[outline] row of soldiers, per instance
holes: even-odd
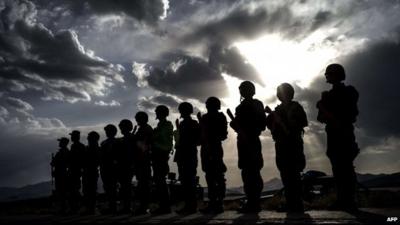
[[[172,124],[167,118],[170,110],[162,104],[154,110],[159,121],[153,130],[147,123],[149,118],[145,112],[138,112],[135,117],[138,126],[134,128],[131,121],[124,119],[118,125],[123,138],[116,138],[117,128],[111,123],[104,128],[107,138],[99,145],[99,134],[93,131],[88,134],[88,147],[79,142],[79,131],[73,131],[70,135],[73,143],[68,151],[68,138],[60,138],[60,149],[54,158],[56,192],[65,200],[68,192],[71,209],[76,210],[81,181],[85,205],[89,213],[93,213],[95,208],[96,188],[99,168],[109,206],[108,211],[112,213],[117,211],[117,192],[122,198],[122,212],[131,212],[131,183],[134,175],[138,183],[136,193],[140,204],[134,212],[138,214],[148,213],[150,188],[153,181],[160,207],[151,213],[169,213],[171,209],[166,177],[169,171],[168,160],[173,148],[173,139],[175,135],[175,161],[178,167],[179,179],[183,187],[184,207],[178,213],[189,214],[197,211],[196,189],[197,147],[200,146],[201,164],[207,182],[209,203],[203,212],[208,213],[219,213],[223,211],[223,200],[225,196],[225,173],[227,169],[224,163],[222,143],[227,137],[227,119],[220,110],[221,104],[219,98],[211,97],[206,100],[207,114],[197,114],[197,120],[192,118],[193,106],[187,102],[181,103],[178,108],[182,120],[176,120],[176,136]],[[244,213],[261,211],[260,199],[263,183],[260,171],[263,166],[261,142],[259,137],[266,127],[271,131],[276,150],[276,162],[285,189],[286,211],[295,212],[304,212],[301,184],[301,174],[306,164],[303,147],[304,128],[308,125],[307,116],[302,106],[294,100],[294,89],[289,83],[283,83],[277,89],[277,96],[281,103],[272,111],[268,106],[264,107],[262,102],[254,98],[255,86],[249,81],[243,81],[239,87],[241,98],[240,104],[236,108],[234,116],[228,109],[227,113],[231,120],[230,125],[237,133],[238,165],[240,169],[247,201],[239,210]],[[317,104],[318,112],[317,120],[326,125],[328,145],[327,154],[332,164],[332,169],[337,185],[337,202],[331,207],[337,209],[352,210],[356,209],[354,194],[356,181],[353,162],[359,151],[355,140],[353,123],[356,122],[358,94],[354,87],[345,85],[345,70],[340,64],[331,64],[326,69],[325,75],[328,83],[332,84],[332,89],[323,93]]]

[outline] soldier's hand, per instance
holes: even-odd
[[[271,108],[269,106],[265,106],[265,107],[264,111],[269,114],[270,113],[272,112]]]
[[[200,122],[201,118],[202,117],[201,112],[198,112],[196,116],[197,116],[198,121]]]
[[[236,121],[234,120],[232,120],[229,124],[231,125],[229,126],[237,132],[237,130],[238,126]]]
[[[180,128],[179,127],[179,119],[176,119],[175,121],[176,129]]]

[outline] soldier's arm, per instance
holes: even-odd
[[[321,99],[317,102],[316,106],[318,109],[318,111],[317,120],[322,123],[326,123],[331,120],[333,119],[333,114],[326,108],[328,92],[327,91],[323,91],[321,95]]]

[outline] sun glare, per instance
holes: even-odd
[[[286,82],[297,85],[301,87],[307,87],[314,78],[319,75],[321,70],[335,57],[337,53],[335,49],[327,45],[323,45],[324,35],[320,33],[314,33],[304,40],[297,42],[282,39],[279,35],[268,35],[252,41],[240,42],[234,44],[249,63],[253,65],[266,85],[266,87],[256,86],[257,92],[256,96],[261,100],[272,99],[275,95],[277,86],[281,83]],[[241,81],[224,74],[224,78],[229,87],[230,97],[224,100],[229,107],[238,104],[239,100],[238,86]]]

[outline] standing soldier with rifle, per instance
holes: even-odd
[[[118,141],[117,156],[116,175],[120,186],[119,193],[122,200],[123,207],[120,213],[126,214],[131,213],[131,207],[132,185],[132,180],[134,173],[134,160],[135,144],[135,140],[134,136],[132,132],[133,128],[133,125],[131,121],[127,119],[122,119],[119,124],[119,127],[123,137],[119,138]]]
[[[176,146],[176,151],[174,159],[178,166],[179,179],[181,182],[183,189],[183,193],[185,204],[183,208],[176,213],[183,214],[194,214],[197,210],[196,186],[197,162],[198,164],[197,153],[197,146],[199,145],[200,135],[200,129],[199,125],[197,121],[192,119],[191,115],[193,112],[193,107],[189,102],[184,102],[177,106],[183,120],[179,123],[178,119],[176,123],[178,126],[179,140]]]
[[[71,205],[70,203],[72,213],[77,213],[79,210],[79,203],[81,195],[80,192],[81,187],[82,167],[82,162],[84,154],[85,147],[80,141],[80,131],[75,130],[70,133],[72,143],[70,153],[70,176],[69,180],[70,190],[71,196],[70,197]]]
[[[100,148],[98,142],[100,137],[98,133],[92,130],[88,135],[87,139],[88,141],[88,145],[85,150],[84,154],[83,165],[82,188],[83,195],[84,199],[84,204],[86,209],[85,214],[95,214],[95,210],[97,189],[99,158]]]
[[[156,117],[159,121],[156,128],[154,130],[152,153],[152,158],[153,178],[154,180],[157,198],[159,202],[159,208],[151,213],[157,214],[161,214],[170,213],[170,196],[168,188],[166,181],[166,177],[169,172],[169,168],[168,163],[170,153],[171,155],[173,144],[173,126],[171,122],[166,118],[169,114],[169,109],[164,105],[160,105],[155,108]]]
[[[308,124],[306,114],[302,106],[298,102],[293,101],[294,93],[293,87],[287,83],[283,83],[277,87],[277,97],[282,103],[277,106],[273,112],[267,105],[265,111],[269,114],[267,118],[267,127],[271,130],[272,136],[275,142],[276,156],[276,163],[281,176],[282,184],[283,182],[286,202],[285,210],[288,212],[303,212],[304,208],[302,198],[302,194],[301,173],[305,167],[305,159],[303,147],[303,137],[304,129]]]
[[[328,91],[323,91],[321,99],[317,102],[318,114],[317,120],[322,123],[326,124],[325,128],[327,135],[327,155],[332,165],[332,170],[335,180],[337,188],[337,201],[331,207],[332,209],[339,210],[353,211],[357,210],[355,199],[356,183],[356,174],[354,168],[353,161],[359,153],[359,149],[355,138],[353,122],[355,124],[358,113],[357,103],[359,95],[357,91],[353,86],[344,84],[345,76],[345,71],[342,65],[338,64],[330,64],[325,71],[326,82],[332,84],[332,89]]]
[[[52,171],[52,182],[54,179],[55,187],[55,192],[54,192],[56,200],[59,205],[59,212],[64,215],[67,211],[67,204],[68,186],[69,160],[69,151],[68,147],[69,139],[64,137],[59,139],[58,138],[59,146],[59,150],[52,159],[51,163]]]
[[[108,214],[112,214],[116,213],[117,208],[116,204],[117,198],[117,155],[118,141],[115,137],[117,133],[117,128],[112,124],[108,124],[104,129],[107,139],[101,143],[100,154],[100,172],[103,184],[104,189],[108,203],[108,208],[101,213]]]
[[[227,121],[225,115],[220,111],[221,103],[219,99],[215,97],[209,97],[206,102],[207,113],[204,115],[198,114],[201,130],[201,162],[202,168],[205,173],[208,189],[208,194],[209,202],[207,207],[201,211],[204,213],[220,213],[224,211],[223,206],[223,200],[225,196],[226,189],[225,178],[225,173],[227,169],[223,161],[223,150],[221,142],[227,138]]]
[[[263,186],[263,182],[260,171],[263,166],[262,148],[259,136],[266,126],[266,116],[264,112],[264,107],[261,101],[253,98],[255,94],[255,85],[249,81],[245,81],[240,84],[239,89],[241,97],[241,103],[236,107],[235,116],[234,118],[229,109],[228,114],[231,118],[230,126],[237,132],[238,164],[241,171],[244,189],[247,198],[247,202],[239,211],[243,213],[259,212],[261,210],[260,201],[261,193]]]
[[[141,111],[134,115],[138,126],[137,132],[133,135],[135,135],[135,141],[134,164],[135,173],[138,184],[137,187],[137,196],[139,200],[139,207],[135,210],[134,214],[137,215],[145,214],[148,212],[149,200],[150,196],[151,168],[150,157],[152,144],[153,134],[153,130],[148,123],[148,116],[145,112]]]

